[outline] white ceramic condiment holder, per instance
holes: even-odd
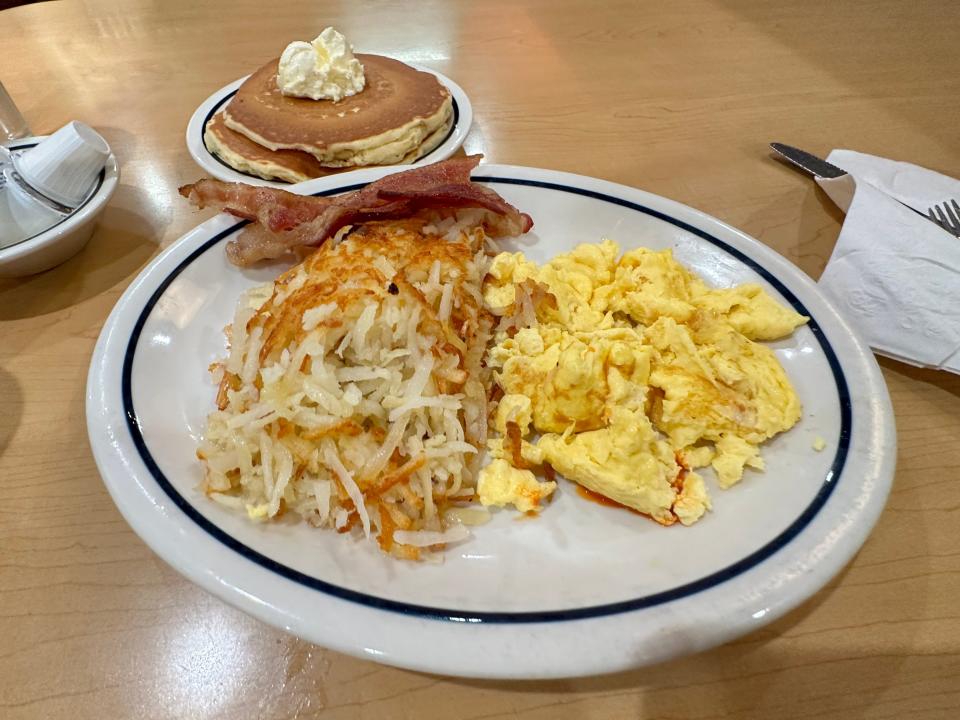
[[[76,208],[86,199],[93,187],[97,176],[104,167],[111,152],[105,140],[95,131],[84,123],[72,121],[42,141],[35,147],[14,156],[13,164],[23,180],[44,196],[70,209]]]

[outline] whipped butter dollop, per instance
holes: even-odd
[[[335,102],[358,93],[364,89],[365,79],[363,66],[353,55],[352,48],[341,33],[331,27],[327,27],[311,42],[296,41],[289,44],[281,56],[278,68],[277,85],[283,95],[321,100],[331,100]]]

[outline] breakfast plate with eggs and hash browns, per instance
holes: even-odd
[[[106,486],[129,524],[165,561],[202,587],[260,619],[325,647],[396,666],[449,675],[520,678],[580,676],[622,670],[702,650],[763,626],[800,604],[833,577],[862,545],[884,506],[895,467],[895,431],[887,391],[872,354],[807,276],[769,248],[710,216],[650,193],[588,177],[531,168],[481,164],[472,156],[407,170],[369,169],[302,183],[292,193],[207,180],[180,188],[187,201],[224,210],[161,253],[125,292],[102,330],[88,378],[87,419],[92,448]]]

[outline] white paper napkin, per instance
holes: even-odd
[[[960,181],[918,166],[846,150],[834,150],[826,159],[851,174],[837,178],[816,181],[847,215],[839,237],[819,284],[877,353],[918,366],[941,368],[960,374],[960,240],[898,202],[923,210],[953,197],[960,202]]]

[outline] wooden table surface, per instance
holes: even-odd
[[[89,359],[103,321],[120,294],[152,256],[202,219],[176,195],[177,186],[201,176],[184,146],[184,128],[195,107],[213,91],[275,55],[292,39],[308,39],[330,23],[361,49],[427,65],[453,77],[469,93],[477,116],[465,148],[497,161],[574,171],[637,186],[700,208],[763,240],[817,278],[829,256],[843,218],[813,183],[770,159],[766,143],[776,139],[822,153],[842,146],[910,161],[960,176],[960,54],[954,2],[894,1],[774,3],[731,0],[655,2],[297,2],[136,2],[47,2],[0,12],[2,80],[38,134],[79,118],[98,128],[113,146],[123,168],[121,185],[87,249],[57,270],[0,284],[0,716],[11,720],[131,718],[669,718],[678,720],[960,718],[960,378],[882,360],[900,431],[896,483],[878,526],[858,556],[825,590],[776,624],[711,652],[620,675],[567,681],[511,683],[455,680],[387,668],[315,647],[251,619],[188,583],[156,557],[128,528],[102,486],[88,446],[84,417],[84,391]]]

